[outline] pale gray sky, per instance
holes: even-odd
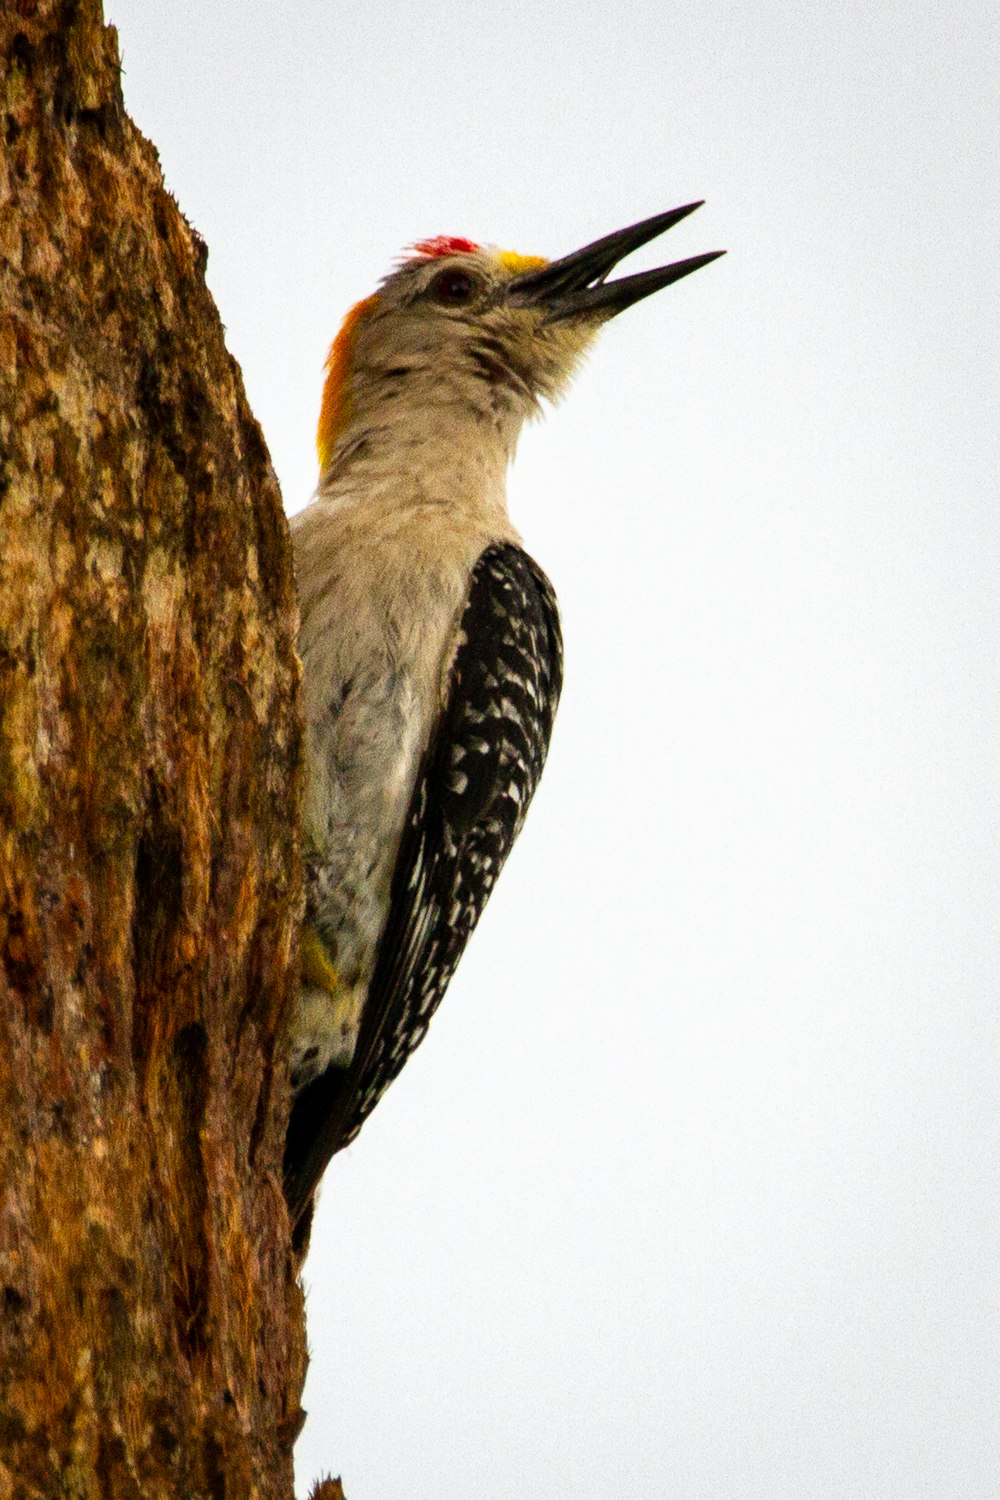
[[[210,246],[209,278],[292,511],[309,500],[323,356],[343,313],[415,238],[443,231],[550,255],[697,196],[708,204],[636,265],[727,246],[727,258],[626,314],[610,328],[564,406],[526,436],[510,487],[516,522],[561,595],[567,648],[567,682],[549,765],[525,831],[425,1044],[326,1181],[307,1270],[312,1358],[299,1488],[324,1469],[342,1472],[350,1500],[854,1500],[995,1500],[1000,1472],[997,1040],[1000,961],[998,469],[998,25],[994,4],[527,4],[107,1],[121,34],[127,105],[160,150],[168,183]]]

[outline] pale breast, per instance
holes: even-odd
[[[344,981],[366,982],[387,912],[393,866],[417,772],[439,711],[471,569],[487,540],[445,517],[408,517],[397,508],[380,519],[368,505],[363,520],[353,508],[319,502],[292,522],[302,612],[299,645],[304,667],[303,692],[307,731],[307,785],[304,808],[304,847],[307,869],[307,918],[315,925]]]

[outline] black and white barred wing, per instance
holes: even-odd
[[[290,1127],[285,1174],[293,1215],[305,1207],[330,1156],[354,1137],[383,1092],[423,1037],[523,822],[545,760],[562,680],[562,650],[556,602],[546,575],[518,547],[501,543],[485,550],[474,569],[449,683],[448,699],[417,780],[396,867],[390,908],[363,1017],[354,1061],[346,1073],[332,1070],[309,1086],[297,1100]]]

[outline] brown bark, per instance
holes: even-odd
[[[0,0],[0,848],[0,1497],[291,1496],[291,1455],[305,1364],[304,1322],[279,1183],[288,1089],[279,1041],[294,943],[299,874],[294,827],[301,775],[291,560],[276,481],[202,276],[204,248],[164,188],[155,153],[123,112],[115,30],[104,27],[99,0]]]

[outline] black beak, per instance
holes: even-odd
[[[603,320],[614,316],[641,299],[719,258],[725,251],[710,252],[662,267],[609,282],[605,278],[624,257],[669,229],[703,205],[698,201],[650,218],[598,240],[535,271],[511,281],[506,299],[515,306],[535,306],[546,313],[546,321],[555,321],[581,314],[593,314]]]

